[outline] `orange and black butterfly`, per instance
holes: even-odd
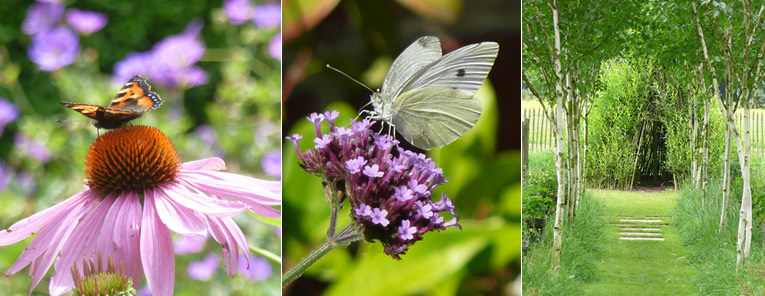
[[[151,86],[146,82],[146,78],[141,76],[136,75],[123,86],[111,101],[108,107],[90,104],[63,102],[61,104],[82,114],[95,120],[93,124],[96,128],[112,129],[117,128],[130,121],[139,117],[148,111],[160,107],[162,101],[158,94],[151,92]]]

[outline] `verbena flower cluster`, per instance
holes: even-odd
[[[301,153],[298,143],[302,137],[298,134],[286,138],[294,143],[298,156],[302,160],[301,167],[306,171],[321,178],[326,183],[345,181],[346,194],[352,207],[351,216],[362,227],[365,238],[369,240],[377,239],[383,243],[385,253],[397,259],[427,232],[433,230],[443,230],[450,226],[461,228],[452,201],[443,193],[439,202],[432,201],[431,192],[439,185],[447,181],[444,177],[442,169],[436,167],[434,162],[423,154],[412,152],[396,146],[399,142],[389,135],[380,135],[370,130],[375,121],[364,120],[360,122],[351,120],[351,128],[335,126],[334,120],[340,115],[336,110],[322,114],[313,113],[307,119],[315,124],[316,135],[314,148]],[[321,123],[326,120],[329,124],[329,132],[324,135],[321,131]],[[448,222],[439,213],[448,211],[452,217]]]

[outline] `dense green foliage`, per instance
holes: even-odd
[[[557,191],[557,180],[555,172],[554,154],[546,152],[537,152],[529,155],[529,167],[527,172],[523,179],[522,204],[523,219],[543,219],[553,211],[555,204]]]
[[[678,227],[683,241],[691,250],[690,261],[696,270],[696,275],[691,279],[703,295],[762,295],[765,291],[765,277],[762,276],[765,271],[765,244],[763,244],[763,235],[757,224],[753,229],[751,256],[746,266],[741,271],[736,271],[736,241],[739,215],[740,199],[740,194],[734,194],[728,209],[728,227],[718,232],[720,219],[721,195],[721,187],[719,183],[714,183],[710,188],[710,196],[716,197],[708,200],[702,205],[702,195],[700,191],[694,190],[689,186],[683,190],[675,211],[674,225]]]
[[[684,89],[672,83],[662,87],[656,87],[659,96],[658,105],[659,109],[658,116],[666,129],[666,169],[672,173],[678,185],[691,183],[692,160],[693,154],[696,153],[696,159],[701,163],[701,155],[699,151],[702,139],[700,133],[703,121],[703,100],[713,100],[710,104],[709,132],[708,137],[709,152],[708,159],[709,170],[709,177],[722,176],[722,170],[725,145],[725,121],[719,110],[718,104],[713,98],[702,96],[697,97],[697,103],[694,107],[690,96],[696,95],[684,93]],[[695,109],[697,115],[699,133],[696,139],[696,151],[691,151],[691,141],[692,129],[689,125],[691,118],[688,105]],[[733,149],[731,153],[733,157],[737,154],[735,150],[735,141],[731,141]],[[739,166],[736,161],[735,165]]]
[[[614,188],[628,188],[633,174],[633,166],[641,132],[641,124],[645,122],[646,106],[648,102],[650,87],[650,76],[654,66],[650,61],[635,58],[614,60],[603,63],[601,70],[601,81],[604,88],[594,97],[593,108],[589,121],[588,166],[586,179],[589,186]]]
[[[563,247],[560,270],[558,274],[551,272],[552,264],[552,256],[554,215],[547,218],[543,239],[537,242],[531,243],[523,261],[523,295],[582,295],[582,284],[596,280],[595,264],[601,251],[599,245],[602,236],[605,223],[603,206],[593,198],[589,192],[583,196],[578,206],[576,219],[573,226],[563,225],[566,233],[563,238]]]

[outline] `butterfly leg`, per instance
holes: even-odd
[[[361,110],[358,114],[354,119],[354,121],[358,121],[359,117],[361,117],[361,115],[367,113],[367,114],[372,113],[368,110]],[[369,118],[369,115],[368,116]]]

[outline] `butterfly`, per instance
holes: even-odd
[[[383,82],[382,89],[372,94],[370,102],[374,110],[362,110],[370,115],[368,118],[382,120],[388,123],[410,143],[421,149],[444,146],[456,140],[473,127],[480,117],[482,107],[480,101],[474,95],[487,76],[493,65],[500,46],[494,42],[484,42],[467,45],[442,56],[442,51],[439,39],[434,36],[425,36],[418,39],[405,49],[393,62]]]
[[[61,102],[61,104],[86,116],[94,120],[93,125],[97,128],[112,129],[117,128],[130,121],[139,117],[149,110],[158,109],[163,102],[157,93],[151,91],[151,87],[147,82],[145,77],[136,75],[127,82],[118,92],[111,101],[107,107],[97,105],[66,102]]]

